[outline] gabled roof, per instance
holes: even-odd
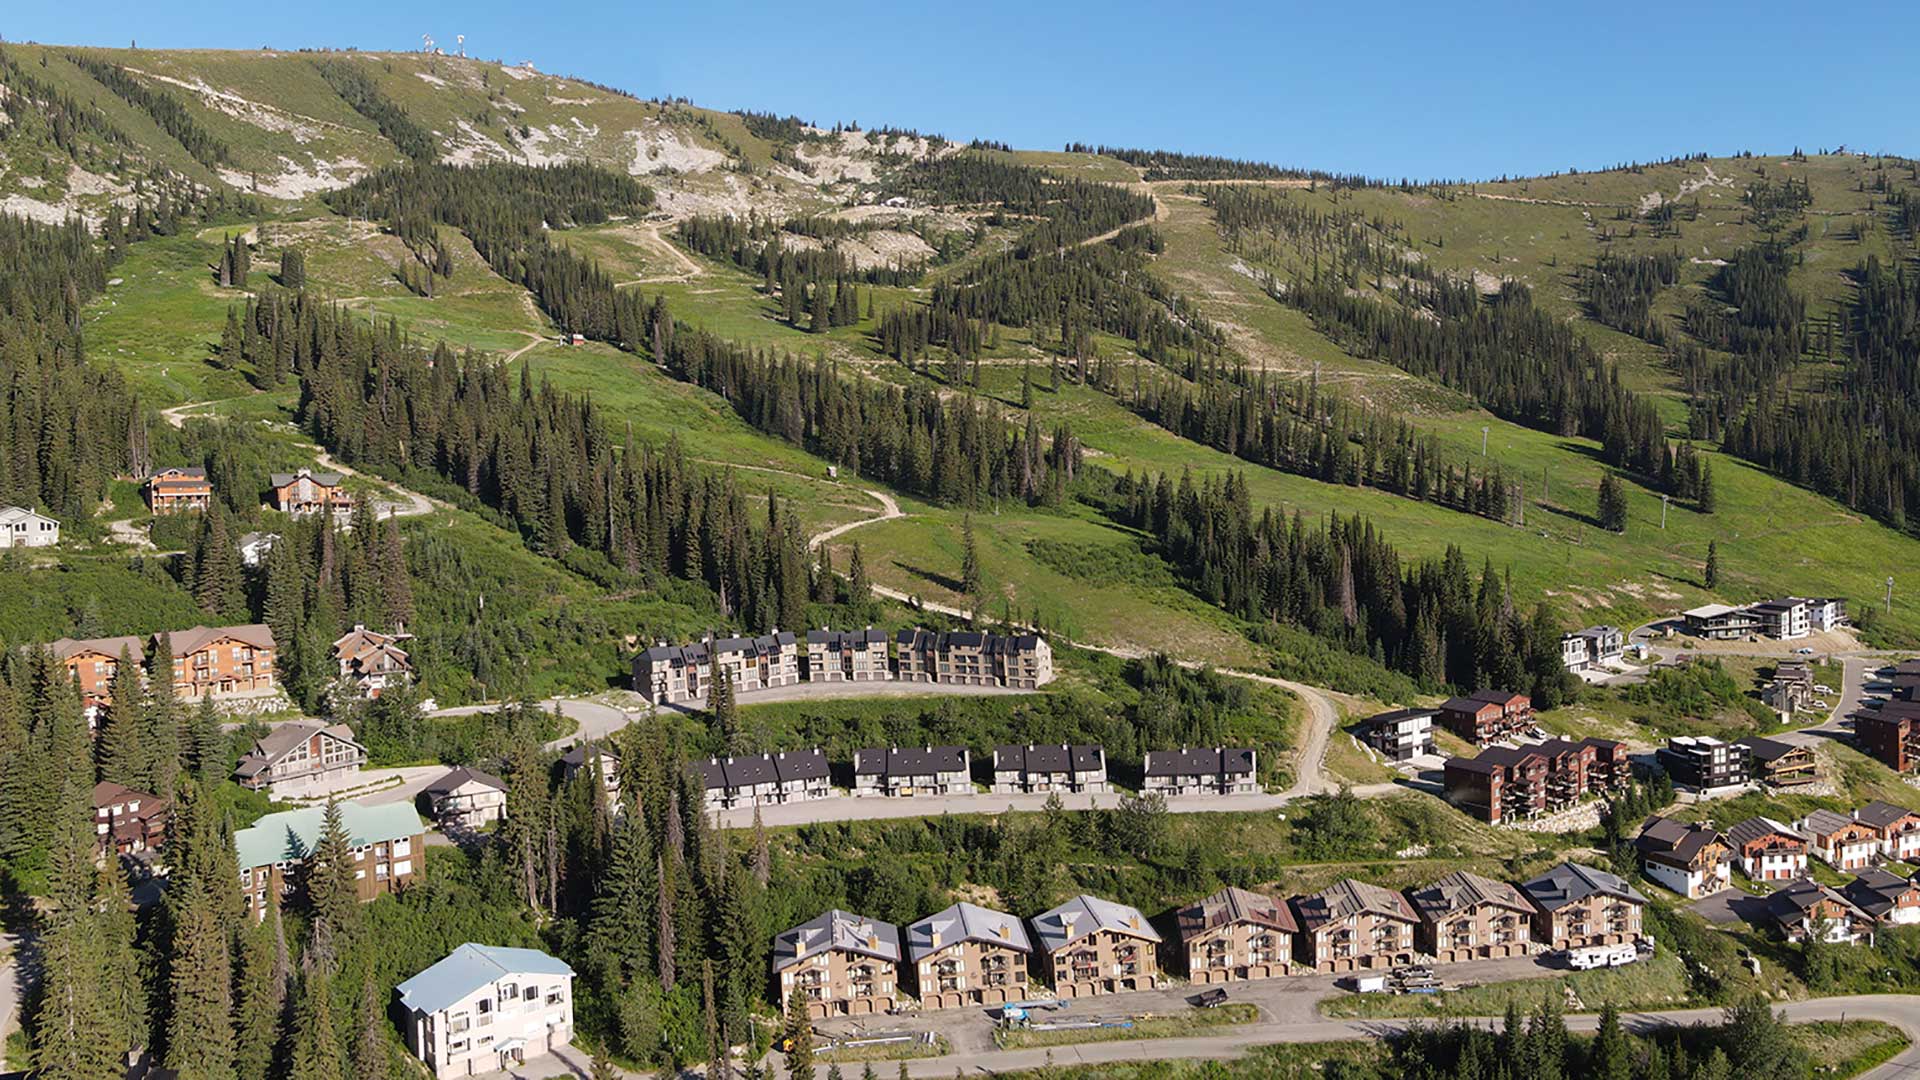
[[[1520,885],[1523,891],[1543,911],[1552,912],[1595,895],[1607,895],[1645,905],[1647,900],[1623,880],[1613,874],[1577,863],[1562,862],[1543,874]]]
[[[1838,892],[1809,878],[1803,877],[1783,886],[1767,897],[1768,913],[1777,920],[1784,923],[1804,918],[1816,904],[1823,900],[1836,904],[1857,917],[1870,918],[1853,902]]]
[[[1434,718],[1439,710],[1435,708],[1412,707],[1392,710],[1372,715],[1354,725],[1356,731],[1365,731],[1381,726],[1393,725],[1405,720],[1424,718]]]
[[[1176,751],[1150,751],[1145,755],[1145,776],[1191,776],[1252,775],[1255,752],[1247,748],[1183,748]]]
[[[1810,752],[1809,748],[1777,740],[1756,736],[1749,736],[1735,741],[1735,745],[1745,746],[1749,751],[1751,758],[1758,763],[1767,764],[1798,751]]]
[[[316,847],[324,826],[325,807],[308,808],[267,815],[248,828],[237,831],[234,837],[239,867],[248,868],[304,859]],[[343,825],[354,847],[423,834],[425,825],[409,803],[375,805],[353,802],[338,803]]]
[[[1905,818],[1920,816],[1905,808],[1880,800],[1875,800],[1861,807],[1854,812],[1855,819],[1878,830],[1885,830],[1895,825]]]
[[[270,486],[276,488],[285,487],[304,477],[311,480],[318,485],[326,487],[339,487],[344,479],[340,473],[318,472],[303,469],[293,473],[270,473]]]
[[[898,929],[892,924],[832,909],[806,923],[778,934],[774,940],[773,969],[779,971],[823,951],[835,949],[894,963],[901,959]]]
[[[1281,899],[1261,893],[1230,886],[1202,900],[1181,909],[1176,918],[1182,940],[1189,939],[1200,933],[1223,926],[1242,923],[1265,927],[1290,934],[1298,931],[1298,926],[1288,903]]]
[[[76,655],[92,652],[116,659],[124,649],[135,663],[143,663],[145,658],[142,639],[132,636],[109,637],[82,639],[60,638],[50,643],[48,647],[56,659],[63,661]]]
[[[1533,904],[1514,885],[1465,871],[1456,871],[1427,886],[1412,890],[1409,895],[1413,907],[1424,921],[1435,922],[1458,913],[1489,905],[1531,915],[1535,910]]]
[[[1043,952],[1052,953],[1080,939],[1104,930],[1160,942],[1162,937],[1136,908],[1088,895],[1082,894],[1034,918],[1033,925]]]
[[[364,752],[350,727],[344,724],[326,724],[316,721],[293,721],[276,726],[255,742],[253,748],[239,760],[235,772],[241,777],[251,777],[260,774],[317,734],[352,745]]]
[[[164,800],[153,794],[124,786],[110,781],[102,781],[94,785],[91,794],[91,803],[95,810],[117,802],[128,801],[138,801],[144,804],[164,804]]]
[[[602,756],[617,763],[620,756],[617,748],[611,741],[590,741],[576,744],[561,756],[561,763],[571,769],[575,769],[585,766],[589,760],[589,748],[593,750],[596,756]]]
[[[1728,838],[1735,845],[1741,847],[1770,835],[1782,835],[1804,843],[1806,838],[1785,824],[1766,817],[1752,817],[1739,822],[1728,831]]]
[[[899,776],[926,775],[966,771],[968,767],[967,749],[960,746],[868,748],[856,751],[854,755],[854,775]]]
[[[10,523],[15,521],[29,519],[57,523],[56,519],[30,509],[13,506],[0,507],[0,523]]]
[[[1019,770],[1031,773],[1089,772],[1104,768],[1104,751],[1100,746],[1088,744],[1071,745],[1039,744],[1023,746],[997,746],[994,751],[994,769],[999,770]]]
[[[830,777],[830,767],[822,750],[816,749],[779,752],[773,755],[773,764],[782,783],[801,780],[824,779]]]
[[[1827,809],[1816,809],[1807,814],[1799,824],[1803,831],[1816,838],[1835,834],[1860,823],[1845,815]]]
[[[1527,695],[1514,691],[1488,688],[1475,691],[1467,697],[1472,700],[1500,705],[1504,707],[1509,706],[1518,701],[1525,701],[1529,700]]]
[[[1896,907],[1901,896],[1916,887],[1911,881],[1879,868],[1868,868],[1858,872],[1857,876],[1842,887],[1841,894],[1850,902],[1877,919]]]
[[[480,785],[502,791],[506,790],[506,783],[494,775],[466,766],[458,766],[430,784],[425,790],[429,795],[452,793],[472,782]]]
[[[1342,879],[1320,893],[1294,898],[1293,903],[1300,926],[1309,933],[1327,924],[1366,913],[1401,919],[1410,922],[1417,920],[1417,915],[1407,899],[1399,893],[1370,883],[1351,879]]]
[[[1647,819],[1635,841],[1635,847],[1644,855],[1670,858],[1683,863],[1691,863],[1705,847],[1714,842],[1726,845],[1726,838],[1715,829],[1696,823],[1685,823],[1669,818],[1655,816]]]
[[[1482,700],[1469,696],[1464,697],[1456,696],[1443,701],[1439,707],[1439,711],[1472,714],[1476,714],[1488,708],[1499,708],[1499,703]]]
[[[934,952],[965,941],[973,941],[1010,948],[1022,952],[1031,952],[1032,947],[1021,920],[1011,915],[961,901],[933,915],[914,922],[908,927],[907,948],[910,959],[917,961]]]
[[[411,1010],[429,1014],[438,1012],[505,978],[527,975],[572,978],[575,973],[567,964],[541,951],[465,943],[444,958],[396,987],[402,1005]]]
[[[235,626],[215,627],[198,626],[172,634],[170,643],[175,657],[184,657],[225,639],[231,639],[256,648],[275,649],[275,641],[271,629],[262,623]]]

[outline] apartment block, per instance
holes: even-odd
[[[267,815],[233,835],[246,911],[254,919],[263,919],[268,901],[280,903],[293,894],[323,834],[325,807],[315,807]],[[409,803],[374,805],[345,801],[337,804],[352,852],[358,896],[364,902],[404,886],[413,878],[422,856],[425,826]]]
[[[709,690],[710,668],[708,644],[704,642],[679,647],[662,643],[640,651],[632,660],[632,689],[650,702],[656,704],[673,704],[690,703],[704,699]]]
[[[1561,950],[1638,941],[1643,937],[1643,912],[1648,900],[1619,877],[1601,870],[1565,861],[1543,874],[1519,886],[1538,910],[1534,918],[1534,940],[1552,949]]]
[[[775,936],[773,944],[772,969],[781,1004],[798,988],[807,1005],[809,1018],[876,1015],[892,1012],[898,997],[897,981],[901,952],[898,928],[891,924],[835,909]]]
[[[170,634],[176,696],[192,703],[206,696],[221,699],[263,696],[278,692],[275,665],[277,647],[271,630],[263,623],[237,626],[211,627],[198,626]]]
[[[1153,989],[1159,983],[1155,951],[1163,938],[1136,908],[1083,894],[1032,919],[1038,959],[1058,998],[1073,999],[1108,993]]]
[[[1514,885],[1460,870],[1407,894],[1418,919],[1415,940],[1417,950],[1441,962],[1528,955],[1532,951],[1531,926],[1537,909]]]
[[[204,511],[211,505],[212,489],[205,469],[200,467],[173,467],[155,471],[144,484],[150,509],[157,515]]]
[[[1920,859],[1920,814],[1877,799],[1854,811],[1855,820],[1870,827],[1878,838],[1880,855],[1887,860],[1902,862],[1913,862]]]
[[[1533,726],[1533,710],[1530,698],[1524,694],[1501,690],[1485,689],[1463,697],[1448,698],[1438,709],[1438,720],[1442,726],[1478,746],[1485,746],[1523,733]]]
[[[541,951],[465,943],[448,956],[396,986],[398,1012],[406,1045],[437,1080],[495,1073],[524,1066],[528,1060],[560,1050],[571,1042],[574,1026],[572,983],[576,974],[567,964]]]
[[[1419,918],[1406,897],[1395,891],[1353,879],[1345,879],[1314,895],[1293,898],[1292,904],[1299,931],[1294,940],[1296,957],[1308,969],[1321,972],[1340,972],[1391,967],[1412,962],[1416,953],[1415,941]]]
[[[907,952],[922,1007],[932,1009],[998,1005],[1027,998],[1032,947],[1021,919],[963,901],[907,927]]]
[[[822,629],[809,631],[806,636],[806,679],[812,682],[864,682],[893,680],[894,676],[885,632],[868,626],[864,630],[844,632]]]
[[[1298,929],[1290,904],[1283,899],[1230,886],[1180,910],[1176,918],[1189,980],[1197,985],[1285,976],[1291,972],[1292,944]]]
[[[1656,752],[1656,762],[1667,774],[1676,788],[1706,794],[1729,791],[1746,786],[1752,781],[1751,750],[1743,744],[1726,742],[1709,736],[1676,736]]]
[[[1376,750],[1389,761],[1398,763],[1434,753],[1433,724],[1439,710],[1428,708],[1404,708],[1373,715],[1354,727],[1353,732],[1360,741]]]

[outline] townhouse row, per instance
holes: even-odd
[[[1907,773],[1920,765],[1920,660],[1909,660],[1893,666],[1887,677],[1892,687],[1886,699],[1854,713],[1855,741],[1861,750],[1898,772]]]
[[[1162,982],[1162,960],[1197,984],[1386,968],[1419,960],[1453,962],[1640,941],[1646,898],[1613,874],[1569,861],[1517,886],[1462,871],[1404,893],[1349,878],[1313,895],[1287,898],[1231,887],[1172,913],[1173,952],[1164,956],[1164,934],[1134,907],[1083,894],[1030,920],[962,902],[900,930],[886,922],[834,909],[774,937],[772,973],[782,1003],[798,990],[813,1018],[885,1013],[911,993],[924,1009],[987,1006],[1024,1000],[1035,985],[1045,985],[1062,1000],[1154,988]]]
[[[706,810],[717,811],[795,803],[835,796],[831,764],[823,751],[816,749],[718,757],[692,763],[704,787]],[[856,750],[850,762],[853,797],[969,796],[976,793],[971,750],[961,745],[874,748]],[[1111,792],[1104,748],[1090,744],[1028,745],[995,746],[990,786],[994,794],[1098,794]],[[1147,752],[1141,790],[1170,797],[1257,794],[1261,789],[1257,776],[1258,753],[1254,748],[1220,747]],[[617,799],[618,753],[612,746],[580,746],[563,755],[562,765],[570,774],[597,759],[613,796]]]
[[[716,678],[727,677],[737,695],[802,683],[897,681],[1036,689],[1054,679],[1052,653],[1045,639],[1033,634],[1007,636],[976,632],[937,633],[917,628],[900,630],[890,645],[886,632],[869,627],[859,631],[812,630],[801,637],[782,631],[751,637],[710,637],[685,645],[658,644],[640,651],[631,660],[631,688],[655,704],[685,704],[705,701]]]

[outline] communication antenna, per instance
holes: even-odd
[[[422,37],[423,41],[422,53],[432,53],[434,46],[434,40],[431,35],[427,33],[423,33]]]
[[[465,58],[464,45],[464,34],[456,34],[456,40],[458,47],[458,55]]]

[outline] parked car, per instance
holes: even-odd
[[[1354,976],[1350,981],[1352,991],[1360,993],[1385,993],[1387,989],[1387,978],[1383,975]]]
[[[1815,650],[1810,647],[1799,647],[1794,650],[1795,655],[1813,655]]]

